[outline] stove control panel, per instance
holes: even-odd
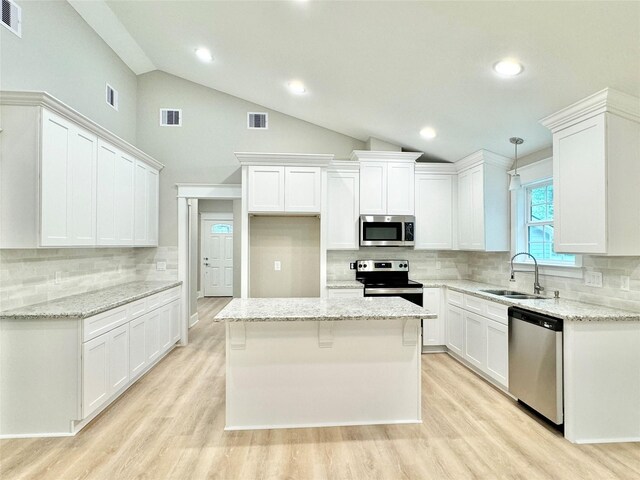
[[[409,272],[409,264],[408,260],[356,260],[356,271],[361,272]]]

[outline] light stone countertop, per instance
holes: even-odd
[[[568,321],[640,321],[640,312],[635,312],[604,306],[564,299],[545,298],[539,299],[512,299],[483,292],[480,290],[509,290],[513,288],[496,285],[487,284],[466,280],[425,280],[415,279],[426,287],[445,287],[449,289],[489,300],[509,306],[515,306]],[[532,293],[530,290],[522,293]]]
[[[37,304],[20,307],[0,312],[0,319],[26,319],[45,318],[49,319],[62,318],[74,318],[83,319],[160,292],[182,284],[182,281],[135,281],[107,288],[61,298]]]
[[[364,297],[360,298],[342,298],[338,299],[320,298],[262,298],[234,299],[216,315],[215,320],[220,321],[315,321],[369,320],[404,319],[425,319],[436,318],[435,314],[430,313],[425,309],[398,297]]]
[[[327,281],[326,286],[329,289],[364,289],[364,284],[359,281],[355,280],[340,280],[338,281]]]

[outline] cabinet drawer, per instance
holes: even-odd
[[[146,298],[146,311],[149,312],[157,308],[161,305],[161,293],[157,293]]]
[[[484,314],[485,306],[483,300],[473,296],[469,295],[464,295],[464,308],[472,312],[480,314]]]
[[[131,320],[140,316],[144,314],[147,310],[146,305],[147,305],[146,298],[138,300],[127,305],[127,310],[128,320]]]
[[[175,287],[168,290],[159,293],[159,301],[160,305],[164,305],[180,298],[180,287]]]
[[[485,305],[485,309],[484,314],[489,318],[495,321],[504,325],[508,325],[508,306],[494,302],[488,301],[484,301]]]
[[[448,290],[447,293],[447,300],[449,304],[454,305],[461,307],[463,307],[464,306],[463,301],[464,296],[462,293],[450,290]]]
[[[83,342],[90,340],[119,326],[127,322],[127,306],[122,306],[94,316],[84,319],[83,324]]]

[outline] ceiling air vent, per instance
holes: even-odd
[[[118,94],[117,90],[116,90],[108,84],[106,86],[106,103],[112,107],[117,111],[118,109]]]
[[[268,114],[259,112],[249,112],[247,116],[248,124],[248,129],[268,129]]]
[[[11,31],[19,37],[21,37],[21,8],[11,0],[2,0],[2,24]]]
[[[163,126],[178,126],[178,127],[182,125],[182,113],[181,109],[160,109],[160,125]]]

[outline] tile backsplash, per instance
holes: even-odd
[[[45,301],[138,280],[171,280],[177,278],[177,247],[161,247],[159,248],[132,248],[38,249],[18,250],[6,249],[0,250],[0,309],[4,310]],[[167,261],[167,271],[156,271],[157,260]]]

